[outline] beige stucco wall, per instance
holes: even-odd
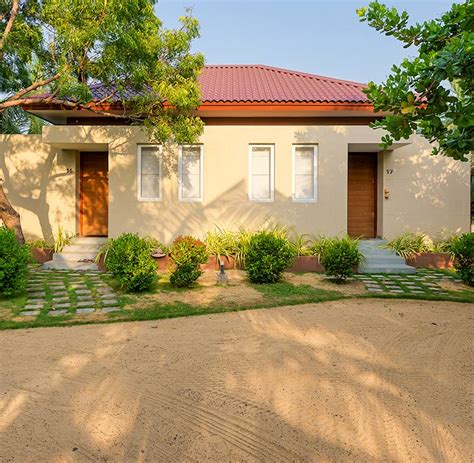
[[[136,192],[137,144],[147,142],[146,137],[140,129],[127,127],[57,127],[45,127],[42,136],[12,136],[0,138],[0,171],[6,164],[8,190],[14,192],[10,196],[14,205],[19,206],[28,235],[38,236],[60,223],[65,227],[76,231],[77,151],[109,150],[109,236],[116,236],[125,231],[137,231],[143,234],[150,234],[166,242],[179,234],[189,233],[202,236],[217,225],[226,228],[256,228],[267,220],[295,227],[301,233],[332,235],[345,232],[347,224],[347,160],[348,144],[374,144],[379,142],[381,134],[365,126],[207,126],[200,141],[204,147],[204,178],[203,201],[198,203],[178,202],[177,153],[173,148],[165,149],[164,164],[163,200],[159,202],[138,202]],[[379,194],[378,223],[379,233],[390,238],[408,229],[431,233],[468,231],[469,227],[470,170],[468,164],[429,155],[430,146],[423,140],[415,136],[407,146],[379,155]],[[248,146],[253,143],[275,144],[275,199],[273,203],[250,202],[248,198]],[[317,143],[319,148],[318,173],[318,201],[314,203],[296,203],[292,201],[292,147],[293,143]],[[43,207],[27,194],[30,189],[37,192],[43,191]],[[384,188],[390,189],[390,199],[383,199]],[[75,174],[66,174],[67,167],[74,168]]]
[[[10,201],[20,214],[23,228],[28,239],[35,239],[43,237],[48,239],[57,231],[57,227],[61,226],[66,230],[75,230],[76,209],[75,193],[76,185],[74,173],[75,167],[75,153],[67,152],[43,143],[41,135],[2,135],[0,139],[0,177],[5,180],[4,188]],[[72,173],[67,171],[72,168]]]

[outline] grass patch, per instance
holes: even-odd
[[[421,282],[415,281],[424,293],[414,294],[399,281],[393,281],[407,292],[398,294],[390,293],[345,294],[342,285],[332,285],[328,288],[326,280],[323,284],[309,274],[306,281],[284,281],[273,284],[251,284],[240,276],[225,287],[215,285],[213,281],[204,281],[192,288],[177,288],[171,285],[168,278],[161,276],[154,289],[143,293],[135,294],[124,294],[119,291],[113,279],[108,275],[102,275],[98,278],[82,275],[49,272],[41,278],[32,274],[32,280],[36,280],[46,291],[47,304],[37,317],[17,319],[26,302],[26,294],[6,300],[0,300],[0,329],[7,329],[77,325],[95,323],[107,323],[123,321],[153,320],[187,316],[191,316],[293,305],[324,302],[352,297],[360,298],[407,299],[474,303],[474,292],[468,288],[450,291],[444,289],[445,294],[437,294]],[[72,307],[65,315],[52,316],[48,314],[52,304],[53,293],[47,285],[60,280],[64,282],[73,307],[78,300],[74,288],[80,282],[91,290],[97,308],[101,307],[98,285],[102,281],[114,288],[120,311],[105,313],[99,310],[87,315],[75,314]],[[380,286],[386,287],[382,280],[393,280],[388,275],[372,275],[373,280],[380,280]],[[438,275],[442,273],[452,277],[455,273],[451,271],[441,272],[437,271]],[[435,272],[426,271],[419,274],[430,274]]]

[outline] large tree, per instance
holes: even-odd
[[[405,11],[400,12],[375,1],[357,11],[361,21],[367,21],[370,26],[383,33],[399,40],[405,48],[412,47],[416,56],[406,59],[399,65],[394,65],[386,81],[381,84],[369,83],[366,93],[374,105],[375,111],[388,111],[390,115],[374,123],[373,127],[386,129],[389,133],[382,138],[383,144],[387,149],[395,139],[407,138],[416,131],[435,144],[432,154],[441,154],[460,160],[467,160],[467,155],[474,150],[474,1],[467,0],[462,3],[454,3],[450,10],[437,19],[409,26],[409,16]]]
[[[201,54],[191,52],[191,42],[200,35],[198,21],[189,14],[180,18],[181,26],[176,29],[165,29],[154,11],[155,0],[0,0],[0,113],[3,125],[8,122],[6,110],[34,103],[54,104],[66,108],[79,109],[116,118],[122,118],[145,127],[151,139],[160,142],[172,141],[187,143],[194,141],[202,131],[204,123],[191,112],[201,103],[197,77],[205,62]],[[0,197],[0,216],[7,225],[12,221],[11,206],[3,193]],[[101,85],[102,97],[93,101],[91,87]],[[112,110],[110,103],[118,104],[124,110],[118,113]],[[22,231],[16,222],[15,229]]]

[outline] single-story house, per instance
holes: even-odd
[[[45,126],[41,135],[0,135],[0,176],[5,179],[4,187],[12,204],[20,213],[27,238],[48,237],[59,226],[80,236],[116,236],[124,232],[147,233],[167,243],[180,234],[203,235],[217,226],[230,229],[241,227],[256,229],[266,221],[294,227],[299,233],[334,235],[346,232],[356,236],[391,238],[407,230],[426,232],[432,234],[470,231],[470,165],[441,156],[432,156],[430,143],[418,135],[394,144],[389,151],[382,151],[379,144],[383,131],[370,128],[369,123],[379,117],[363,92],[364,84],[261,65],[211,65],[205,67],[200,77],[202,103],[196,112],[205,121],[205,129],[198,143],[191,146],[159,146],[149,143],[145,132],[137,126],[117,125],[117,120],[86,112],[45,105],[31,105],[28,111],[54,124]],[[95,97],[101,99],[101,87],[97,85]]]

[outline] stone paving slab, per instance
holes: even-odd
[[[83,288],[85,289],[75,289],[75,293],[78,295],[89,295],[91,294],[91,290],[89,289]]]
[[[80,314],[91,313],[95,311],[95,308],[78,308],[76,311],[77,314]]]
[[[35,316],[39,315],[40,311],[38,310],[26,310],[26,311],[19,312],[21,316]]]
[[[76,304],[77,307],[79,308],[83,307],[87,307],[86,308],[91,306],[91,302],[93,301],[78,301]]]
[[[101,309],[101,312],[106,313],[114,312],[119,311],[120,311],[120,307],[105,307]]]
[[[59,309],[67,309],[71,307],[71,303],[67,302],[63,302],[65,303],[57,303],[53,304],[54,308]]]
[[[48,315],[53,316],[64,315],[68,313],[68,311],[64,309],[60,309],[62,310],[53,310],[48,312]]]
[[[408,275],[374,274],[356,275],[355,278],[363,282],[369,292],[385,292],[395,294],[407,294],[405,295],[415,294],[419,295],[424,294],[449,295],[449,293],[440,288],[436,282],[445,279],[452,279],[456,281],[454,276],[448,275],[441,272],[420,270],[414,275]]]
[[[30,303],[32,304],[26,304],[24,308],[26,310],[34,310],[43,308],[44,304],[45,303],[36,304]]]
[[[37,291],[33,292],[30,292],[28,293],[28,297],[37,298],[35,297],[40,297],[40,298],[45,296],[45,291]]]
[[[120,310],[114,289],[102,279],[104,274],[99,272],[86,271],[52,270],[35,270],[29,277],[27,286],[28,296],[27,304],[23,312],[32,312],[32,317],[36,313],[40,314],[40,310],[50,302],[46,295],[52,295],[52,309],[48,313],[54,316],[69,313],[69,309],[76,308],[76,314],[86,314],[96,311],[95,306],[102,307],[102,311],[109,312]]]

